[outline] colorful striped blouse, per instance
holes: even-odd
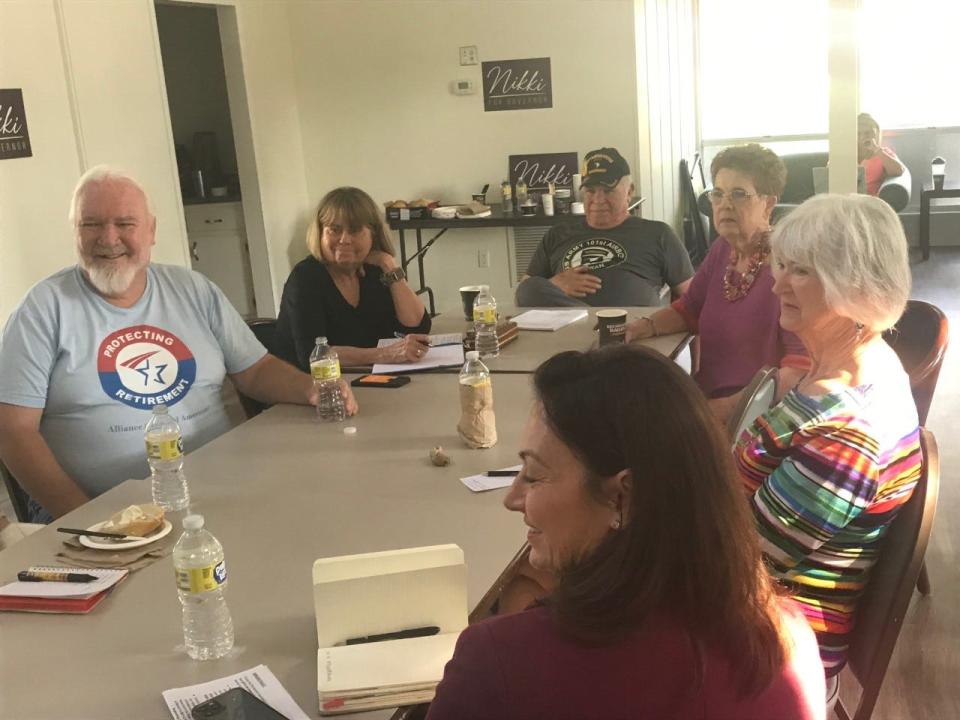
[[[794,390],[741,435],[734,454],[740,478],[749,492],[763,550],[772,574],[790,587],[817,636],[827,677],[837,674],[846,662],[847,637],[852,629],[856,605],[878,553],[878,545],[894,515],[911,494],[919,476],[921,464],[917,415],[905,374],[883,385],[864,385],[820,396],[806,396]]]

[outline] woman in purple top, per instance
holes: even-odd
[[[806,352],[798,338],[779,327],[780,306],[772,292],[773,280],[769,265],[770,216],[785,185],[786,169],[777,155],[770,150],[754,143],[727,148],[719,153],[710,165],[714,188],[710,192],[715,225],[720,236],[713,244],[685,294],[670,306],[629,324],[627,330],[627,341],[662,334],[686,331],[698,334],[700,339],[700,363],[693,376],[710,401],[712,409],[722,419],[726,419],[743,389],[760,368],[768,366],[780,367],[778,388],[784,393],[798,381],[809,364]]]

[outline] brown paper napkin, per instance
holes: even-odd
[[[80,544],[77,537],[71,537],[63,541],[63,546],[57,554],[58,558],[68,559],[72,564],[82,567],[97,568],[125,568],[132,571],[145,567],[159,559],[170,555],[175,541],[175,533],[171,532],[166,536],[153,543],[130,549],[113,551],[88,548]]]

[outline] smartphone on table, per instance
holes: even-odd
[[[193,707],[190,713],[195,720],[289,720],[284,716],[275,710],[244,688],[233,688],[225,692]]]

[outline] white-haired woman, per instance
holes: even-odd
[[[781,303],[781,326],[800,337],[810,354],[812,368],[782,400],[741,435],[735,453],[739,474],[749,494],[771,573],[790,586],[817,635],[829,688],[843,665],[858,599],[877,556],[878,544],[895,514],[911,494],[920,473],[919,426],[908,380],[899,359],[880,335],[902,315],[911,287],[906,240],[898,217],[884,201],[864,195],[818,195],[803,204],[778,224],[772,236],[774,290]]]

